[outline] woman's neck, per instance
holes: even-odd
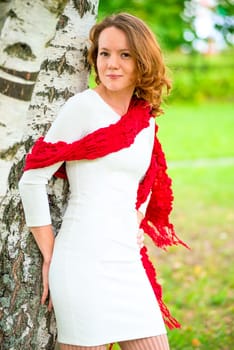
[[[133,93],[133,91],[112,91],[108,90],[101,84],[94,88],[94,89],[102,98],[115,112],[121,116],[127,113]]]

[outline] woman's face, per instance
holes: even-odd
[[[124,92],[132,94],[135,88],[137,77],[137,72],[135,60],[132,56],[130,50],[129,44],[125,33],[121,30],[114,27],[110,27],[103,30],[100,34],[98,44],[97,66],[98,74],[101,84],[103,84],[106,89],[112,92]]]

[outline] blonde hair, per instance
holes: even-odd
[[[135,94],[138,98],[142,98],[150,103],[154,115],[157,116],[163,113],[163,111],[160,107],[162,100],[163,87],[166,87],[167,94],[172,86],[169,80],[166,76],[166,68],[163,59],[160,47],[153,33],[145,23],[140,19],[128,13],[119,13],[107,17],[93,26],[90,32],[90,40],[91,44],[88,56],[89,63],[93,66],[96,74],[95,79],[96,83],[100,84],[97,67],[98,44],[100,33],[105,29],[109,27],[114,27],[123,31],[128,39],[131,53],[136,62],[138,74],[138,79],[135,90]]]

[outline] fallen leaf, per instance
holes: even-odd
[[[193,337],[192,342],[193,347],[199,347],[201,344],[199,340],[200,339],[194,338]]]

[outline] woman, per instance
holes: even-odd
[[[150,191],[154,194],[160,181],[149,181],[153,166],[152,150],[156,148],[164,160],[159,143],[155,143],[155,124],[154,117],[161,114],[160,105],[163,85],[169,90],[170,84],[165,75],[165,69],[159,47],[152,33],[142,20],[128,14],[122,13],[108,17],[92,28],[90,35],[91,46],[88,59],[95,69],[97,86],[77,94],[67,101],[46,136],[38,141],[27,158],[25,171],[19,185],[27,223],[41,251],[44,260],[42,273],[44,290],[41,301],[45,303],[50,288],[58,329],[58,339],[61,350],[106,349],[106,344],[118,342],[123,350],[153,349],[167,350],[169,347],[162,315],[169,320],[167,325],[178,326],[160,299],[161,288],[156,283],[157,304],[154,292],[141,261],[139,245],[137,238],[140,222],[145,230],[155,207],[155,201],[151,197],[146,214],[147,220],[142,220],[143,215],[139,209],[140,204],[147,201],[147,196]],[[66,162],[66,170],[71,192],[68,205],[59,234],[54,238],[45,186],[49,178],[59,169],[63,162]],[[161,215],[150,228],[152,237],[159,246],[181,243],[173,231],[173,226]],[[170,183],[165,174],[165,163],[163,159],[161,173],[167,181],[166,206],[171,198]],[[142,259],[147,266],[147,255]],[[135,206],[137,196],[137,203],[137,212]],[[49,308],[53,307],[50,301]]]

